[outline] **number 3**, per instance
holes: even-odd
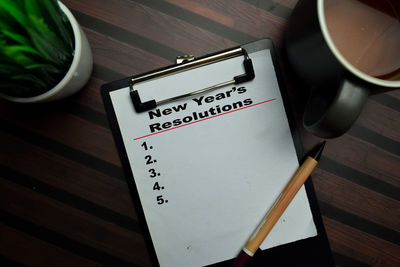
[[[152,178],[156,177],[157,173],[156,173],[155,169],[151,169],[149,170],[150,174],[151,179]]]

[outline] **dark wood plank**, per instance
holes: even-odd
[[[113,138],[110,131],[101,126],[95,125],[78,117],[65,112],[59,109],[60,106],[48,106],[45,108],[37,106],[3,105],[0,107],[1,113],[0,118],[18,127],[22,127],[29,131],[42,136],[84,152],[94,157],[98,158],[116,166],[120,166],[120,161],[113,142]]]
[[[338,138],[330,140],[329,141],[324,152],[324,156],[328,157],[346,166],[348,166],[361,172],[369,174],[378,179],[391,184],[397,187],[400,187],[399,172],[399,165],[397,164],[399,160],[398,156],[392,154],[382,150],[371,144],[364,142],[349,135],[346,134]]]
[[[7,256],[10,259],[21,264],[28,266],[58,266],[62,267],[79,266],[95,267],[104,265],[97,263],[48,243],[5,225],[0,225],[0,253]]]
[[[1,197],[0,205],[2,210],[17,216],[23,216],[25,220],[41,226],[77,242],[95,249],[99,255],[103,254],[105,255],[109,254],[116,258],[114,262],[118,263],[118,261],[135,263],[141,266],[148,265],[148,258],[143,239],[141,235],[108,223],[78,210],[38,194],[30,190],[16,186],[8,181],[0,180],[1,187],[5,190]],[[126,248],[131,246],[135,247],[136,254],[126,249]]]
[[[336,252],[364,263],[370,266],[397,266],[400,261],[399,247],[391,243],[381,240],[350,227],[328,218],[324,218],[324,223],[332,250]]]
[[[399,112],[372,100],[369,100],[364,107],[362,112],[357,120],[357,124],[369,129],[373,130],[379,134],[391,139],[397,142],[400,142],[400,133],[398,130],[400,127],[400,121],[396,119],[400,116]]]
[[[400,90],[394,90],[392,91],[386,93],[386,94],[391,96],[399,100],[400,100]]]
[[[274,0],[274,2],[278,3],[285,6],[289,8],[294,8],[298,1],[299,0]]]
[[[96,77],[92,76],[87,83],[84,88],[75,95],[71,97],[71,100],[85,107],[89,107],[90,109],[100,113],[104,115],[105,117],[104,105],[101,98],[100,91],[101,86],[107,82],[103,80]]]
[[[182,52],[198,56],[217,51],[230,47],[238,45],[233,42],[182,21],[166,15],[162,13],[131,1],[120,0],[114,1],[101,0],[97,1],[89,2],[74,0],[66,0],[65,3],[69,8],[81,10],[86,14],[93,17],[135,33],[154,41],[162,43]],[[118,16],[113,16],[109,14],[118,14]]]
[[[8,145],[3,145],[0,161],[3,166],[17,171],[23,175],[31,177],[37,181],[57,189],[63,190],[90,202],[113,211],[117,212],[135,220],[137,219],[129,194],[126,182],[124,180],[111,177],[79,163],[56,154],[6,134],[0,132],[1,140]],[[32,185],[36,184],[33,180]],[[16,182],[17,180],[10,178]]]
[[[318,199],[343,210],[368,220],[399,232],[400,230],[400,208],[399,201],[393,199],[366,188],[358,185],[340,177],[335,176],[328,172],[318,169],[313,174],[313,181],[317,194]]]
[[[84,29],[91,46],[95,64],[101,65],[113,70],[125,76],[130,76],[166,66],[172,64],[173,58],[169,61],[163,58],[158,57],[140,49],[133,47],[130,45],[110,38],[100,33],[84,27]]]
[[[274,40],[276,45],[280,45],[284,27],[286,23],[286,20],[263,10],[257,8],[244,2],[236,0],[232,1],[227,5],[227,1],[195,1],[173,0],[166,0],[170,3],[212,20],[228,27],[234,28],[240,31],[248,34],[258,39],[264,38],[267,36]]]

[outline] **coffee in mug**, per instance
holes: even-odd
[[[381,93],[400,88],[400,0],[299,0],[291,15],[285,32],[285,49],[289,65],[304,86],[298,85],[299,90],[308,97],[303,114],[303,125],[306,130],[322,138],[332,138],[340,136],[350,129],[358,117],[369,95]]]
[[[324,12],[327,29],[331,39],[334,45],[347,62],[360,71],[375,78],[387,80],[400,80],[400,27],[399,0],[394,0],[324,0]]]

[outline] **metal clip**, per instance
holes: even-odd
[[[181,56],[177,56],[176,59],[176,64],[186,63],[187,62],[192,61],[196,58],[192,55],[183,55]]]
[[[131,79],[130,88],[130,95],[136,111],[141,112],[147,111],[155,108],[159,105],[165,104],[179,99],[207,92],[224,86],[246,82],[254,79],[255,75],[251,59],[249,57],[245,49],[239,47],[239,48],[234,49],[210,56],[194,60],[194,56],[186,56],[177,57],[177,61],[177,65],[171,67],[157,72],[152,73],[139,77]],[[189,93],[158,101],[152,100],[145,102],[141,102],[138,92],[133,86],[137,83],[164,76],[210,64],[240,55],[244,56],[243,65],[246,73],[233,77],[232,80],[224,82],[205,88]],[[179,58],[180,62],[178,64],[178,58]]]

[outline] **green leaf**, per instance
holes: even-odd
[[[1,8],[20,24],[21,26],[26,27],[27,25],[25,17],[26,17],[24,13],[20,10],[23,10],[19,4],[18,6],[19,1],[15,1],[1,0],[0,3],[0,8]]]
[[[11,18],[0,6],[0,28],[3,29],[10,29],[14,28],[12,27],[13,21],[12,23]]]
[[[41,69],[49,73],[61,74],[61,70],[57,68],[50,64],[34,64],[32,65],[26,66],[25,68],[29,70],[40,69]]]
[[[34,64],[37,59],[39,55],[39,54],[34,48],[27,46],[14,45],[10,45],[8,46],[3,43],[0,43],[0,55],[1,59],[0,62],[7,62],[13,64],[17,64],[22,66],[26,66]]]
[[[19,90],[28,90],[27,86],[20,85],[16,83],[0,83],[0,91],[3,91],[4,89]]]
[[[17,92],[25,92],[30,90],[32,89],[27,86],[21,85],[17,83],[0,83],[0,92],[4,93],[5,94],[10,95],[21,94]]]
[[[14,63],[24,66],[30,65],[34,64],[34,61],[32,59],[32,58],[17,50],[9,49],[7,46],[5,49],[4,47],[2,52],[3,52],[5,56],[9,57]]]
[[[42,12],[41,14],[40,7],[38,1],[34,0],[24,0],[24,4],[26,13],[32,15],[33,15],[39,18],[42,17]],[[43,0],[41,1],[45,2],[48,0]]]
[[[36,76],[41,78],[41,80],[45,81],[47,84],[47,88],[51,88],[52,87],[60,80],[63,75],[61,73],[62,71],[49,64],[38,64],[30,66],[29,67],[29,71]]]
[[[48,14],[48,17],[46,17],[46,21],[49,25],[49,27],[55,30],[60,38],[63,39],[70,49],[74,49],[74,41],[72,28],[68,19],[64,13],[59,6],[58,1],[54,0],[43,0],[42,4],[46,14]]]
[[[23,81],[31,83],[36,85],[41,88],[47,89],[47,84],[43,81],[34,75],[32,74],[16,74],[18,75],[13,75],[11,78],[11,80],[19,81]]]
[[[24,52],[29,53],[30,53],[41,56],[37,50],[30,46],[18,45],[8,45],[10,46],[6,46],[2,49],[5,54],[10,56],[11,57],[10,55],[13,55]]]
[[[33,96],[38,95],[45,92],[43,89],[34,87],[32,85],[15,83],[9,82],[11,83],[0,83],[0,92],[7,95],[17,97],[22,97]]]
[[[2,29],[1,32],[6,36],[20,44],[28,46],[29,45],[31,45],[31,42],[24,36],[20,34],[6,30],[7,29]]]
[[[74,39],[72,29],[67,17],[60,8],[57,0],[0,0],[0,91],[5,92],[9,95],[31,96],[42,93],[52,87],[60,80],[72,61],[74,50]]]
[[[1,77],[9,79],[11,76],[16,74],[17,73],[23,73],[27,71],[23,68],[17,65],[9,64],[4,64],[0,63],[0,75]]]
[[[72,54],[69,53],[70,50],[66,47],[54,33],[48,27],[43,20],[44,19],[39,19],[33,16],[28,16],[32,26],[27,28],[29,34],[32,39],[33,43],[38,51],[49,61],[59,66],[61,66],[70,62],[72,58]]]

